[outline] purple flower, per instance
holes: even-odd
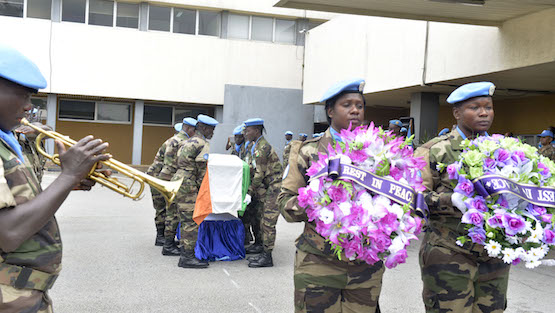
[[[472,240],[474,243],[485,244],[485,240],[486,236],[485,231],[483,228],[478,227],[474,227],[470,229],[469,230],[469,235]]]
[[[518,164],[525,163],[527,162],[524,162],[528,160],[525,156],[524,152],[519,150],[512,152],[511,158],[514,162]]]
[[[373,249],[378,251],[379,252],[384,252],[391,245],[391,241],[390,237],[382,233],[376,233],[374,237],[372,239],[372,247]]]
[[[546,223],[550,223],[552,219],[552,214],[544,214],[540,216],[541,220]]]
[[[496,168],[497,164],[497,163],[494,159],[490,158],[485,158],[484,161],[483,167],[484,171],[489,172],[487,171],[491,172]]]
[[[474,209],[480,212],[484,213],[488,211],[488,206],[487,208],[486,202],[484,198],[480,196],[475,196],[477,197],[467,199],[464,203],[465,203],[468,209]]]
[[[467,179],[462,176],[460,176],[458,180],[458,183],[453,192],[457,192],[462,194],[468,197],[472,197],[474,193],[474,187],[471,181]]]
[[[482,226],[484,219],[483,213],[482,213],[475,209],[469,209],[469,210],[465,212],[462,218],[461,222],[467,224],[472,224],[476,226]]]
[[[347,190],[341,186],[330,186],[327,191],[328,194],[332,200],[332,201],[341,203],[347,201],[349,198],[349,194]]]
[[[521,259],[520,258],[516,258],[516,259],[512,261],[512,265],[518,265],[521,261]]]
[[[496,214],[487,220],[487,223],[490,227],[495,228],[499,228],[503,226],[502,217],[502,215],[498,214]]]
[[[494,156],[497,161],[501,163],[501,165],[507,165],[507,161],[508,161],[510,157],[510,153],[504,149],[500,148],[501,149],[497,149],[494,153]]]
[[[526,208],[526,210],[534,216],[536,217],[544,214],[547,212],[545,208],[540,206],[535,205],[530,203]]]
[[[381,229],[388,237],[394,231],[396,231],[399,226],[399,222],[396,215],[392,213],[389,213],[379,220],[377,224],[380,230]]]
[[[496,203],[503,207],[504,208],[508,208],[508,201],[501,195],[498,199]]]
[[[545,177],[546,178],[551,177],[551,174],[548,167],[542,163],[540,162],[538,162],[537,165],[539,171],[541,175]]]
[[[396,267],[398,264],[405,263],[407,256],[407,252],[405,249],[401,249],[394,254],[389,255],[386,260],[385,262],[385,266],[390,269]]]
[[[514,236],[518,233],[523,231],[524,230],[526,226],[524,218],[516,214],[508,213],[507,213],[502,216],[502,220],[503,226],[505,229],[506,234],[510,236]]]
[[[447,165],[447,172],[449,176],[449,179],[459,179],[459,176],[458,171],[460,170],[461,166],[460,162],[456,162],[452,164],[451,163],[448,167]]]
[[[546,228],[545,230],[544,228],[544,232],[542,241],[547,244],[554,244],[555,242],[555,232],[554,232],[550,229]]]
[[[313,197],[314,192],[309,188],[311,187],[302,187],[304,188],[299,188],[299,194],[297,198],[299,206],[304,208],[308,206],[314,206]]]

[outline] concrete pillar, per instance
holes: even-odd
[[[229,38],[228,37],[228,27],[229,15],[229,11],[224,10],[224,11],[221,12],[221,25],[220,38],[225,39]]]
[[[141,2],[139,8],[139,30],[142,31],[147,31],[148,29],[148,12],[149,6],[147,2]]]
[[[142,142],[143,126],[144,104],[144,100],[135,100],[134,111],[133,133],[132,164],[135,165],[141,165]]]
[[[224,123],[224,110],[223,106],[219,106],[215,107],[215,114],[214,118],[220,123]]]
[[[436,93],[420,92],[411,94],[411,99],[410,116],[414,118],[414,130],[416,142],[423,143],[437,135],[438,131],[439,101],[439,94]]]
[[[52,128],[54,130],[56,130],[57,102],[57,95],[55,94],[48,94],[47,99],[47,115],[46,124]],[[54,140],[46,140],[46,148],[48,153],[50,154],[54,154],[54,144],[55,146]]]
[[[51,18],[52,22],[61,22],[61,0],[52,0],[51,13]]]
[[[305,45],[306,33],[308,31],[309,27],[309,20],[304,18],[300,18],[302,19],[297,19],[296,26],[296,40],[295,44],[298,46],[303,46]]]

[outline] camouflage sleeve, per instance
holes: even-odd
[[[0,209],[16,206],[16,202],[14,197],[11,191],[6,179],[4,175],[4,166],[3,161],[0,157]]]
[[[266,175],[271,151],[271,145],[265,144],[258,149],[257,148],[253,156],[254,165],[253,168],[254,172],[249,189],[249,195],[254,196],[257,190],[264,187],[263,182]]]
[[[285,148],[283,154],[283,168],[286,168],[288,164],[291,147],[291,144],[288,144]]]
[[[196,178],[196,184],[198,189],[200,189],[201,184],[204,177],[206,173],[209,150],[209,145],[206,141],[204,144],[198,147],[197,148],[195,160]]]
[[[172,179],[172,175],[175,174],[176,170],[178,150],[178,146],[176,141],[170,141],[166,147],[165,152],[163,158],[163,165],[159,175],[159,178],[166,180]]]
[[[438,210],[444,213],[451,213],[459,210],[453,208],[451,197],[453,193],[452,191],[436,192],[441,182],[440,174],[436,167],[438,162],[435,155],[430,153],[430,149],[425,147],[420,147],[415,152],[415,156],[423,157],[427,164],[427,166],[421,170],[421,174],[423,181],[423,185],[427,188],[423,193],[429,209],[437,212]]]
[[[282,181],[281,190],[277,200],[280,211],[284,218],[289,222],[300,222],[308,220],[304,207],[300,207],[298,203],[298,189],[307,185],[307,180],[305,173],[309,166],[309,160],[308,153],[304,153],[300,150],[302,142],[297,142],[291,148],[289,163],[287,167],[284,171],[284,177]]]

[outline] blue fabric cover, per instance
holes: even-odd
[[[232,261],[245,258],[244,239],[245,237],[244,226],[240,219],[234,219],[232,220],[204,220],[200,225],[198,233],[198,237],[195,249],[195,257],[201,260],[217,261],[215,260]]]

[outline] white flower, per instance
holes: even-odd
[[[529,252],[529,255],[530,253],[532,259],[536,259],[537,260],[541,259],[547,254],[548,250],[548,248],[544,245],[540,246],[542,247],[535,248],[531,248]]]
[[[518,258],[525,258],[526,254],[527,255],[526,251],[523,247],[519,247],[514,250],[517,257]]]
[[[537,260],[533,260],[525,263],[525,267],[529,269],[532,269],[539,266],[541,263],[541,261]]]
[[[320,185],[320,181],[319,179],[315,179],[311,181],[310,180],[309,186],[312,191],[317,193],[318,192],[319,192]]]
[[[462,213],[465,213],[467,209],[465,204],[464,203],[464,199],[462,198],[466,197],[462,194],[456,192],[452,194],[451,198],[453,205],[459,209]]]
[[[399,204],[395,203],[389,207],[389,211],[392,213],[396,214],[396,215],[398,219],[402,219],[404,212],[402,208]]]
[[[530,231],[530,232],[533,231],[532,224],[530,221],[526,220],[525,223],[525,228],[519,233],[524,234],[525,234]]]
[[[510,248],[506,248],[502,250],[503,256],[503,261],[508,264],[512,263],[517,257],[517,254],[516,254],[514,249]]]
[[[352,161],[350,157],[346,155],[341,155],[340,159],[340,163],[342,164],[346,164],[348,165],[352,164]]]
[[[491,240],[490,240],[488,244],[485,245],[485,247],[490,257],[496,257],[500,254],[501,250],[501,246],[498,242]]]
[[[319,213],[319,218],[323,223],[327,224],[331,224],[334,220],[334,212],[326,208],[323,208]]]
[[[457,240],[456,243],[458,246],[463,247],[464,244],[459,240]]]
[[[389,252],[393,254],[404,248],[405,248],[406,244],[408,244],[408,241],[405,240],[401,234],[393,239],[391,244],[389,248],[388,247]]]
[[[350,202],[343,202],[339,204],[339,208],[345,217],[346,216],[351,214],[351,210],[352,204],[351,206]]]
[[[508,243],[515,245],[513,244],[517,244],[519,243],[519,239],[516,237],[510,236],[506,236],[506,238],[505,238],[507,242],[510,242]]]
[[[543,238],[543,230],[540,225],[540,227],[539,228],[531,231],[531,235],[526,239],[526,242],[539,243]]]

